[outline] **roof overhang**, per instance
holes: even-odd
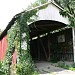
[[[49,20],[39,20],[41,21],[37,21],[29,25],[30,31],[30,37],[32,38],[43,34],[51,32],[55,30],[59,30],[58,29],[68,26],[65,24],[57,21]]]
[[[65,10],[52,1],[41,5],[29,10],[26,10],[22,12],[15,15],[10,22],[8,23],[8,25],[7,25],[6,29],[2,32],[2,34],[0,35],[0,41],[4,36],[7,35],[7,32],[15,22],[17,18],[19,18],[19,16],[23,13],[24,13],[29,11],[31,11],[36,9],[40,9],[41,7],[48,5],[52,3],[54,5],[60,9],[62,10]],[[31,30],[33,29],[31,27],[32,26],[32,24],[37,23],[37,24],[40,23],[40,21],[38,21],[31,24],[30,28],[31,28]],[[30,36],[32,34],[32,38],[35,34],[33,35],[32,33],[30,33]],[[62,23],[62,24],[64,24]],[[42,22],[42,21],[41,21]],[[44,22],[44,21],[43,21]],[[37,25],[38,26],[38,25]],[[43,25],[42,25],[43,26]],[[59,27],[60,28],[60,27]],[[33,32],[33,31],[32,31]],[[42,32],[41,32],[42,33]]]

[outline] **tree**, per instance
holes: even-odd
[[[71,22],[70,26],[74,26],[75,24],[75,17],[74,19],[75,15],[75,0],[54,0],[57,4],[63,8],[62,12],[61,10],[60,13],[62,16],[68,16],[70,22]],[[27,9],[30,9],[45,3],[49,1],[47,0],[37,0],[36,2],[30,5]]]
[[[3,70],[6,75],[11,75],[10,72],[11,68],[10,70],[11,67],[12,53],[13,50],[17,50],[18,54],[18,57],[19,61],[18,59],[16,66],[17,64],[16,71],[17,69],[16,73],[19,75],[32,75],[31,73],[33,70],[33,65],[32,60],[30,54],[30,50],[29,35],[29,30],[30,32],[28,25],[29,20],[30,20],[33,15],[36,15],[37,11],[36,9],[34,10],[29,11],[25,11],[25,12],[20,14],[18,17],[18,18],[15,22],[15,23],[8,32],[8,49],[6,54],[5,61],[3,63],[2,72]],[[68,16],[70,21],[71,21],[71,25],[73,22],[73,26],[75,22],[73,21],[75,21],[74,18],[75,17],[74,4],[73,5],[71,4],[75,1],[73,0],[67,0],[67,2],[64,0],[60,1],[62,0],[54,0],[61,6],[62,6],[64,10],[62,11],[61,12],[62,15],[64,16]],[[37,2],[33,4],[33,8],[34,7],[38,5],[40,5],[48,1],[46,0],[38,0]],[[23,41],[26,41],[27,46],[25,46],[27,47],[23,49],[22,46]],[[23,34],[25,33],[25,35],[23,38]],[[16,49],[13,49],[14,48]]]
[[[29,6],[28,7],[27,9],[30,9],[38,6],[47,2],[49,1],[47,0],[37,0]]]
[[[64,16],[68,16],[69,20],[71,23],[70,24],[71,26],[75,26],[75,0],[66,0],[68,1],[64,0],[55,0],[64,10],[59,13]]]

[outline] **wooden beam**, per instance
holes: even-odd
[[[50,61],[50,34],[48,34],[48,46],[49,54],[48,61]]]
[[[37,39],[37,43],[38,53],[38,60],[40,60],[40,50],[39,43],[39,39]]]
[[[42,42],[42,41],[38,35],[38,38],[42,47],[43,48],[46,59],[47,59],[47,54],[45,50],[45,48]]]

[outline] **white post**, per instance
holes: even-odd
[[[75,62],[75,31],[73,27],[72,26],[72,30],[73,42],[73,50],[74,60],[74,64]]]

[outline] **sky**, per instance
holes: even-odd
[[[27,8],[27,6],[36,1],[37,0],[0,0],[0,29],[3,30],[4,30],[13,17],[15,15],[21,12]]]

